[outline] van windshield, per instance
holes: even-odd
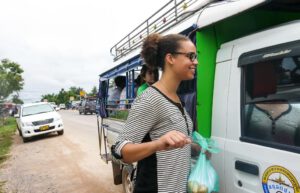
[[[25,107],[23,108],[22,115],[23,117],[31,115],[39,114],[43,113],[52,112],[53,110],[53,108],[48,104],[40,104],[42,105],[37,105]]]

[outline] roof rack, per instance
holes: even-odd
[[[182,0],[178,2],[178,0],[171,0],[161,8],[127,35],[111,48],[110,52],[114,57],[114,61],[116,61],[129,53],[139,47],[142,43],[143,39],[147,36],[152,33],[161,33],[169,29],[175,25],[181,22],[190,16],[201,7],[195,7],[198,9],[188,9],[199,0]]]

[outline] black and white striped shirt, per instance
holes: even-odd
[[[156,140],[168,132],[174,130],[179,131],[189,136],[191,136],[193,124],[191,119],[185,109],[179,104],[174,102],[154,87],[150,87],[139,96],[135,100],[130,111],[127,121],[124,127],[123,132],[118,138],[115,150],[117,154],[121,155],[121,150],[124,145],[128,143],[138,143]],[[134,192],[187,192],[187,182],[190,169],[191,145],[186,145],[185,147],[166,151],[160,151],[138,162],[136,183]]]

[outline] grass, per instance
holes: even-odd
[[[8,158],[8,154],[10,150],[10,148],[12,144],[12,134],[13,136],[16,130],[16,123],[15,118],[9,117],[6,121],[4,126],[0,126],[0,165]]]
[[[16,130],[16,123],[15,118],[10,117],[8,118],[7,118],[4,125],[2,126],[0,126],[0,167],[7,158],[9,157],[8,154],[10,150],[10,148],[12,144],[12,134],[13,136]],[[5,185],[5,181],[0,181],[0,193],[4,193],[3,186]]]
[[[4,193],[3,188],[3,187],[5,184],[5,182],[4,181],[0,181],[0,193]]]
[[[112,118],[125,121],[127,119],[129,112],[128,110],[115,110],[110,112],[109,110],[109,117]]]

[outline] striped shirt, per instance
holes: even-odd
[[[118,137],[115,150],[121,157],[121,150],[124,145],[128,143],[138,143],[156,140],[168,132],[174,130],[179,131],[191,137],[193,124],[191,119],[185,109],[178,103],[174,102],[154,87],[150,87],[135,99],[131,109],[126,123],[123,130],[122,134]],[[182,148],[179,148],[166,151],[160,151],[142,160],[138,161],[137,174],[135,185],[134,192],[187,192],[187,182],[190,169],[191,145],[187,145]]]

